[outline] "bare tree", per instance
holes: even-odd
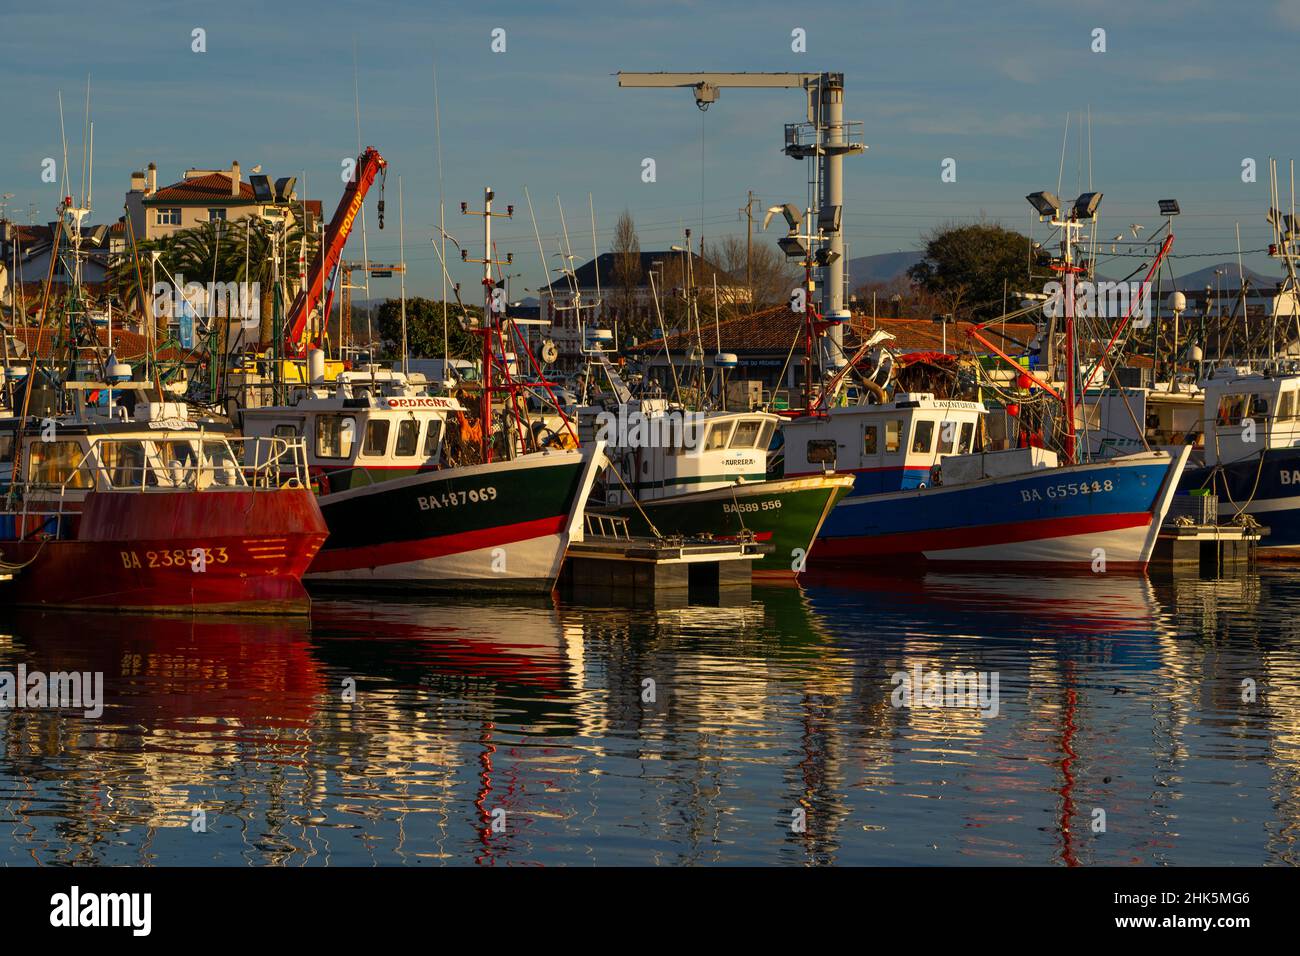
[[[640,243],[630,211],[625,209],[616,222],[612,251],[614,257],[613,274],[618,314],[624,334],[634,334],[641,331],[639,318],[636,314],[638,290],[642,283]]]

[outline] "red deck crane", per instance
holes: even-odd
[[[309,340],[306,333],[308,320],[321,298],[325,277],[333,272],[340,260],[354,221],[360,211],[366,195],[377,177],[382,173],[386,176],[387,163],[375,147],[367,147],[358,158],[351,179],[348,183],[327,229],[321,247],[311,265],[305,286],[297,295],[286,316],[285,327],[286,354],[293,356],[304,356],[308,348],[319,343]],[[383,202],[381,198],[379,210],[380,229],[383,222]]]

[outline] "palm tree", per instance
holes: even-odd
[[[153,252],[159,253],[155,275],[157,281],[256,283],[259,290],[262,322],[259,332],[260,341],[270,340],[275,269],[272,260],[273,240],[280,224],[257,217],[249,217],[241,221],[212,221],[156,239],[137,243],[140,273],[146,285],[149,281],[149,265]],[[143,301],[152,301],[152,289],[141,299],[135,258],[129,250],[109,268],[106,283],[124,307],[144,310]],[[297,259],[297,251],[305,233],[301,223],[296,222],[284,232],[281,249],[281,265],[286,297],[296,292],[297,270],[286,264]],[[319,243],[315,233],[306,233],[308,262],[315,256]]]

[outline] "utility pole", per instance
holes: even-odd
[[[745,214],[747,221],[746,262],[746,285],[750,295],[750,313],[754,312],[754,293],[752,275],[752,238],[754,195],[750,189],[747,193],[747,202],[741,211]]]

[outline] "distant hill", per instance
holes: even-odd
[[[1202,291],[1207,285],[1213,288],[1216,284],[1215,270],[1221,270],[1224,274],[1219,278],[1219,287],[1237,289],[1239,282],[1238,267],[1236,261],[1225,261],[1176,277],[1178,288],[1184,291],[1193,290]],[[1265,275],[1246,268],[1244,271],[1247,278],[1256,289],[1271,288],[1280,281],[1280,275]]]
[[[887,282],[905,274],[907,269],[923,258],[923,253],[919,251],[900,251],[850,259],[847,268],[849,279],[849,289],[856,289],[868,283]]]

